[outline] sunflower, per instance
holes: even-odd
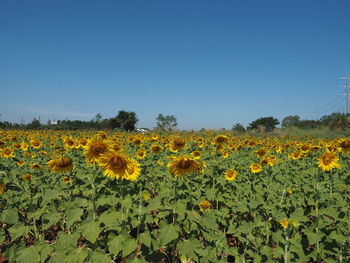
[[[284,219],[279,222],[281,226],[285,229],[287,229],[289,224],[289,223],[288,219]]]
[[[74,139],[73,141],[72,137],[65,137],[63,140],[64,144],[66,148],[70,149],[74,148],[75,144]]]
[[[29,182],[27,181],[31,181],[32,177],[32,175],[30,174],[26,174],[22,175],[22,178],[23,180]]]
[[[13,150],[9,148],[5,148],[3,152],[2,151],[2,156],[6,158],[16,157],[15,156]]]
[[[225,178],[228,182],[229,181],[235,180],[235,179],[237,176],[237,171],[234,170],[234,169],[230,169],[226,171],[225,174]]]
[[[22,166],[26,163],[24,162],[26,161],[20,160],[16,162],[17,165],[21,167]]]
[[[71,159],[69,158],[60,156],[52,160],[47,163],[51,170],[51,171],[56,172],[62,172],[69,171],[73,169],[73,163]]]
[[[163,147],[155,144],[153,144],[150,149],[153,154],[158,154],[162,151]]]
[[[300,148],[300,150],[304,153],[309,153],[311,151],[312,147],[308,144],[303,144]]]
[[[32,169],[39,170],[41,169],[41,166],[37,163],[33,163],[30,165]]]
[[[301,158],[302,158],[303,154],[302,156],[302,151],[300,150],[296,150],[298,151],[295,151],[289,154],[288,156],[290,159],[297,160]]]
[[[141,148],[142,149],[139,149],[136,153],[137,158],[140,159],[144,159],[146,157],[146,153],[147,153],[145,149]]]
[[[63,178],[63,182],[67,184],[71,184],[72,183],[72,179],[70,177],[66,176]]]
[[[339,158],[335,151],[331,151],[327,149],[325,153],[319,158],[319,163],[318,167],[319,167],[324,171],[330,171],[334,168],[339,168],[340,166],[339,162]]]
[[[200,162],[188,156],[181,156],[177,158],[174,158],[168,165],[171,174],[172,174],[178,177],[191,173],[197,172],[201,172],[205,166],[203,162]]]
[[[0,195],[3,195],[5,192],[5,188],[4,184],[0,182]]]
[[[290,220],[291,225],[296,228],[297,228],[301,225],[300,224],[298,221],[294,220]]]
[[[251,172],[254,173],[258,173],[262,171],[262,166],[258,163],[254,163],[250,165]]]
[[[42,142],[40,140],[36,139],[32,139],[31,141],[30,139],[30,143],[33,148],[38,149],[42,147]]]
[[[264,157],[268,152],[266,149],[262,148],[260,150],[259,148],[256,152],[255,150],[256,155],[260,158]]]
[[[219,135],[215,137],[213,142],[211,143],[218,145],[226,144],[228,142],[229,138],[227,136],[223,135]]]
[[[229,156],[229,152],[227,151],[223,151],[221,156],[224,158],[228,158]]]
[[[199,151],[192,151],[191,153],[192,157],[193,155],[195,159],[200,159],[202,157],[202,153]]]
[[[207,200],[204,200],[200,202],[199,207],[200,207],[200,211],[202,211],[202,212],[207,210],[211,208],[212,207],[211,203]]]
[[[172,139],[169,145],[169,147],[172,152],[177,152],[185,148],[186,144],[186,143],[185,139],[178,137]]]
[[[350,139],[342,139],[340,142],[339,146],[341,151],[344,153],[349,153],[350,151]]]
[[[98,136],[96,136],[88,140],[88,141],[85,147],[84,152],[87,162],[91,164],[98,162],[99,158],[104,154],[109,153],[110,149],[108,142],[104,139]]]
[[[114,152],[110,152],[100,157],[99,164],[103,170],[104,175],[110,178],[132,180],[136,180],[140,174],[141,171],[139,163],[132,159],[130,159],[118,153]]]

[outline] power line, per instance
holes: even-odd
[[[328,113],[333,111],[334,113],[334,109],[339,107],[339,105],[342,105],[343,108],[342,101],[342,100],[340,96],[338,96],[338,99],[332,103],[327,107],[323,109],[320,113],[320,115],[325,115],[325,113]]]
[[[348,80],[349,80],[348,74],[346,71],[345,77],[341,77],[340,79],[344,79],[344,86],[341,86],[345,88],[345,94],[341,94],[345,96],[345,114],[348,115],[349,111],[349,89],[348,82],[349,84]]]
[[[337,96],[333,98],[333,99],[323,106],[322,106],[317,109],[321,110],[325,108],[329,108],[327,107],[329,106],[334,102],[340,99],[338,98],[341,98],[340,95],[337,95]]]

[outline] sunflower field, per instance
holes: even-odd
[[[0,131],[0,262],[34,263],[133,262],[181,262],[185,263],[204,262],[350,262],[350,138],[324,139],[310,137],[240,136],[210,132],[148,133],[144,134],[116,132],[62,131]]]

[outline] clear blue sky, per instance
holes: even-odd
[[[115,116],[119,110],[135,111],[139,119],[138,126],[153,128],[156,124],[155,119],[159,113],[177,116],[179,127],[186,129],[213,128],[231,128],[234,123],[247,124],[260,117],[273,116],[281,120],[286,116],[297,114],[303,118],[315,118],[316,108],[319,115],[342,109],[344,98],[340,77],[350,70],[350,0],[313,1],[297,0],[269,0],[175,1],[129,0],[120,1],[32,0],[28,1],[2,0],[0,4],[0,106],[1,120],[20,122],[22,116],[26,123],[39,116],[43,122],[50,118],[91,120],[97,112],[105,118]]]

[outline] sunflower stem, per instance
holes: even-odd
[[[320,178],[320,172],[318,172],[317,175],[316,192],[316,202],[315,206],[316,224],[316,233],[318,236],[319,232],[319,196]],[[319,241],[316,242],[317,258],[317,263],[319,263],[321,262],[320,251],[320,246]]]

